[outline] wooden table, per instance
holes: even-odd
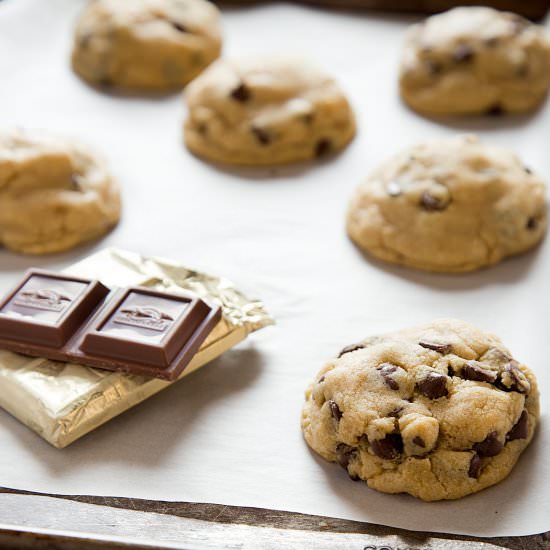
[[[101,548],[128,549],[166,548],[192,550],[218,549],[297,550],[461,550],[478,549],[487,550],[501,548],[528,550],[550,549],[550,533],[527,537],[510,537],[487,539],[449,535],[412,532],[358,522],[263,509],[179,502],[167,502],[111,497],[69,496],[57,496],[0,488],[0,549],[5,550],[30,548],[54,550],[85,550]]]

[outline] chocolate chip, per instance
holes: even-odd
[[[375,455],[381,458],[390,460],[397,459],[403,450],[403,442],[400,434],[395,433],[393,434],[388,434],[384,439],[373,440],[370,444]]]
[[[440,344],[432,342],[420,341],[419,345],[424,348],[436,351],[444,355],[450,353],[452,350],[452,344]]]
[[[430,74],[435,75],[441,73],[443,68],[441,63],[431,60],[425,60],[425,65],[427,69]]]
[[[400,184],[395,181],[390,181],[386,186],[386,190],[387,194],[393,197],[396,197],[402,194],[402,190]]]
[[[403,411],[403,407],[401,407],[393,410],[388,413],[388,416],[391,417],[397,418],[402,411]]]
[[[355,448],[343,443],[339,443],[336,448],[337,462],[346,470],[349,464],[349,463],[354,456],[356,452],[356,448]]]
[[[394,390],[399,390],[399,384],[393,379],[391,375],[397,371],[398,367],[389,363],[385,363],[376,369],[380,372],[387,386]]]
[[[364,349],[364,345],[360,343],[356,343],[358,344],[352,344],[347,346],[342,349],[338,355],[338,358],[342,357],[345,354],[350,353],[356,351],[360,349]]]
[[[527,220],[526,227],[529,230],[535,230],[538,226],[538,221],[536,217],[531,217]]]
[[[271,141],[271,138],[269,134],[266,130],[256,127],[252,127],[251,130],[260,144],[264,146],[269,145]]]
[[[353,481],[360,481],[361,479],[358,475],[354,474],[350,474],[348,471],[349,478]]]
[[[519,439],[526,439],[528,435],[528,414],[526,410],[523,410],[518,420],[506,436],[506,441],[511,441]]]
[[[447,369],[448,376],[451,377],[455,376],[455,372],[453,367],[450,364]]]
[[[481,461],[480,457],[476,454],[474,454],[471,459],[469,468],[468,472],[468,476],[475,479],[478,479],[481,471]]]
[[[113,83],[110,77],[106,76],[104,76],[98,80],[98,85],[102,87],[107,88],[112,87]]]
[[[513,361],[506,365],[503,371],[500,375],[500,379],[498,385],[499,388],[505,391],[516,391],[520,393],[529,393],[530,388],[530,384],[528,380],[521,370],[516,366],[517,362]]]
[[[504,108],[498,103],[496,103],[487,109],[486,114],[490,116],[500,116],[504,114],[505,112]]]
[[[420,447],[423,448],[426,446],[424,440],[419,436],[415,436],[412,441],[415,445]]]
[[[446,385],[447,379],[445,375],[434,373],[428,373],[422,380],[417,383],[417,390],[423,395],[431,399],[435,399],[449,395]]]
[[[178,31],[182,33],[186,33],[188,32],[187,28],[183,25],[177,22],[172,22],[172,26]]]
[[[242,102],[247,102],[251,97],[250,91],[247,86],[243,82],[230,92],[230,96],[237,101]]]
[[[332,141],[327,138],[321,138],[317,143],[315,147],[315,156],[318,158],[322,157],[328,154],[332,149]]]
[[[493,431],[481,442],[474,444],[472,448],[479,456],[484,457],[492,457],[498,455],[501,451],[503,447],[503,443],[499,441],[497,432]]]
[[[533,172],[529,167],[525,166],[524,165],[524,170],[527,174],[531,175]]]
[[[473,49],[469,46],[465,44],[459,44],[455,49],[452,56],[455,63],[461,63],[468,62],[473,59],[474,55]]]
[[[71,186],[73,191],[77,191],[78,192],[82,191],[82,190],[79,183],[79,175],[74,173],[72,174],[71,175]]]
[[[342,418],[342,413],[339,407],[335,401],[329,399],[328,403],[332,417],[338,421]]]
[[[424,191],[421,196],[420,203],[422,207],[426,210],[431,211],[440,211],[445,209],[447,205],[446,203],[428,193],[429,192]]]
[[[319,384],[323,382],[324,382],[325,378],[324,374],[318,381]]]
[[[482,368],[479,364],[474,361],[469,361],[462,367],[462,377],[467,380],[483,382],[494,383],[497,378],[497,373],[493,371]]]

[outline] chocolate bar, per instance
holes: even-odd
[[[466,1],[444,0],[298,0],[302,3],[334,8],[353,9],[369,9],[392,12],[403,12],[428,14],[442,12],[457,6],[474,6],[483,5],[506,11],[511,11],[535,20],[543,19],[550,7],[550,0],[470,0]],[[258,0],[225,0],[218,3],[244,4],[258,3]]]
[[[221,309],[217,306],[211,306],[196,296],[175,294],[153,290],[138,286],[121,289],[111,290],[96,280],[53,273],[41,270],[30,270],[15,288],[0,304],[0,348],[28,355],[104,369],[149,376],[166,380],[175,380],[191,360],[207,336],[221,318]]]

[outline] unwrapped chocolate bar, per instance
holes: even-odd
[[[131,375],[86,367],[72,363],[63,363],[41,358],[33,358],[6,351],[0,351],[0,406],[17,418],[54,446],[61,448],[173,383],[140,375]],[[185,369],[178,380],[217,357],[246,338],[248,334],[273,323],[261,302],[247,298],[226,280],[190,270],[168,260],[142,257],[137,254],[115,249],[107,249],[85,259],[66,270],[69,275],[89,279],[100,279],[106,285],[114,287],[127,287],[138,286],[176,294],[186,291],[222,308],[222,316]]]

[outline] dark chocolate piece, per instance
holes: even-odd
[[[447,378],[445,375],[434,372],[433,373],[429,373],[421,380],[416,385],[419,392],[423,395],[431,399],[437,399],[448,395],[447,384]]]
[[[462,367],[462,374],[463,378],[467,380],[491,383],[495,382],[497,378],[497,373],[491,370],[483,368],[484,367],[475,361],[469,361]]]
[[[521,414],[518,420],[511,430],[507,433],[506,438],[507,441],[511,441],[519,439],[526,439],[528,435],[528,412],[524,409]]]
[[[482,441],[473,445],[473,449],[479,456],[484,457],[492,457],[498,455],[501,451],[504,445],[498,438],[497,432],[493,431]]]
[[[210,306],[196,296],[160,292],[141,287],[132,287],[111,292],[98,281],[36,270],[29,272],[17,287],[0,305],[0,348],[39,357],[170,380],[175,380],[191,360],[222,315],[220,308]]]
[[[442,354],[449,354],[452,350],[452,344],[441,344],[433,342],[423,341],[419,341],[419,345],[424,348],[436,351]]]
[[[390,363],[385,363],[380,366],[376,369],[381,373],[383,379],[387,386],[393,390],[398,390],[399,386],[398,382],[393,379],[392,376],[397,370],[398,368],[397,366]]]
[[[480,455],[474,454],[471,459],[468,472],[468,476],[475,479],[478,479],[480,475],[481,471],[481,460],[479,456]]]
[[[342,417],[342,413],[339,407],[335,401],[329,399],[328,403],[332,417],[336,420],[339,421]]]
[[[332,141],[327,138],[321,138],[317,143],[315,147],[315,156],[318,158],[325,156],[331,152],[332,148]]]
[[[237,101],[242,102],[246,102],[251,99],[251,94],[249,89],[244,83],[240,83],[237,87],[230,92],[231,97]]]
[[[172,22],[172,26],[178,31],[182,33],[186,33],[188,32],[187,28],[183,25],[177,22]]]
[[[336,448],[337,462],[346,470],[349,464],[349,463],[356,453],[356,448],[355,448],[343,443],[339,443]]]
[[[424,191],[421,196],[420,203],[423,208],[428,211],[438,211],[445,210],[447,206],[447,203],[435,197],[428,192]]]
[[[356,343],[358,344],[352,344],[347,346],[342,349],[338,355],[338,359],[339,358],[348,353],[362,349],[364,349],[364,345],[360,343]]]

